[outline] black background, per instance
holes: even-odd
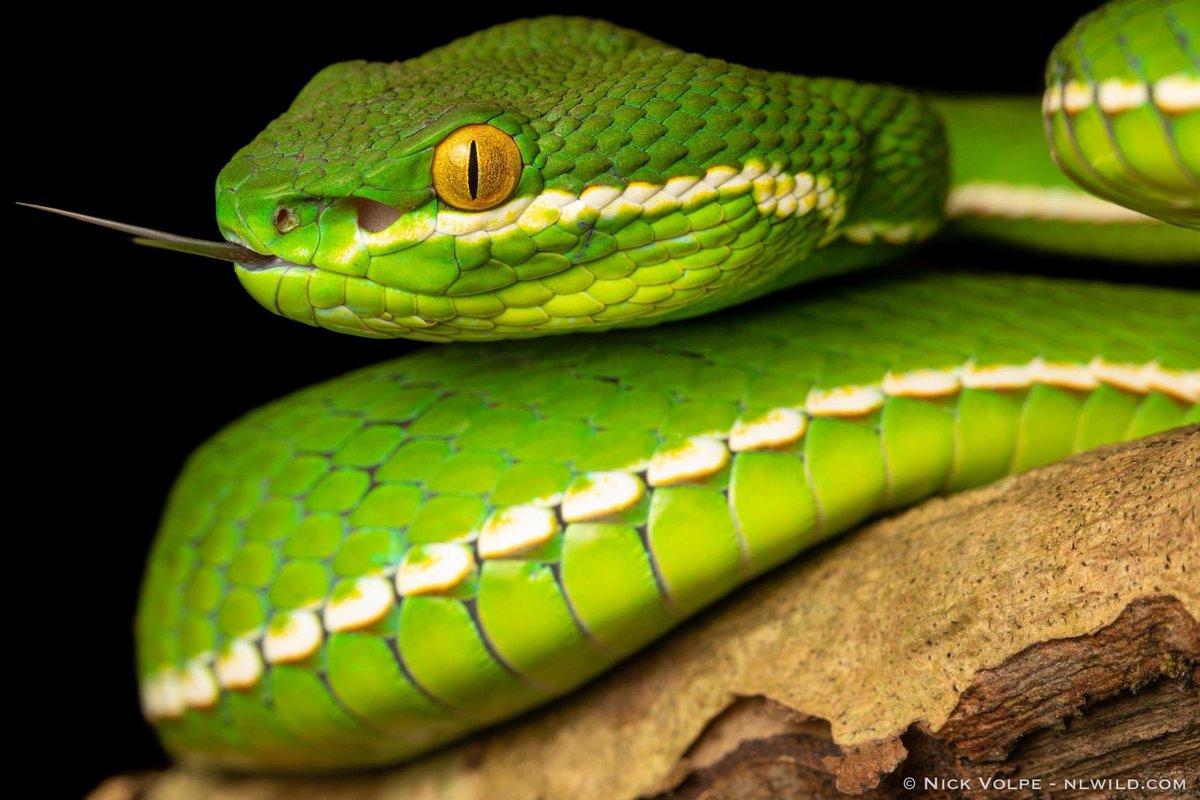
[[[241,290],[228,265],[131,246],[119,235],[8,205],[4,239],[5,341],[9,469],[5,552],[19,583],[8,597],[11,643],[5,645],[8,676],[29,706],[29,750],[58,754],[52,795],[77,796],[111,773],[166,763],[137,709],[130,627],[142,565],[169,484],[188,452],[225,422],[284,392],[411,349],[411,344],[340,337],[280,319],[264,311]],[[7,135],[17,138],[5,150],[10,199],[55,205],[193,236],[214,238],[212,184],[225,160],[284,108],[310,76],[327,63],[354,58],[401,60],[492,23],[547,12],[597,13],[595,4],[547,6],[494,5],[482,11],[453,4],[335,3],[321,9],[284,2],[226,13],[172,10],[172,20],[75,11],[48,2],[7,33],[18,49],[10,50]],[[604,9],[604,16],[693,51],[765,68],[883,81],[938,90],[1040,91],[1045,56],[1089,2],[1005,2],[1002,8],[960,2],[952,12],[937,4],[796,3],[770,12],[764,4],[728,4],[729,14],[705,18],[699,6],[670,1]]]

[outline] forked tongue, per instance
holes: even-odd
[[[262,269],[279,262],[275,256],[265,255],[233,242],[215,242],[176,235],[170,233],[42,205],[26,203],[17,203],[22,206],[44,211],[129,234],[137,244],[179,252],[187,253],[239,264],[252,268]]]

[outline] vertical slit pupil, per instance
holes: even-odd
[[[472,200],[478,199],[479,176],[478,150],[476,141],[473,139],[470,145],[468,169],[468,188]]]

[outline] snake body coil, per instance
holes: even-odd
[[[634,326],[620,333],[432,348],[285,397],[232,424],[195,452],[173,490],[149,564],[137,624],[143,707],[172,753],[212,765],[280,769],[337,768],[402,760],[560,695],[607,668],[742,583],[874,514],[986,482],[1104,443],[1200,421],[1200,299],[1195,292],[1026,276],[907,272],[805,287],[782,299],[659,329],[640,326],[707,313],[800,282],[882,262],[939,230],[947,212],[960,230],[1058,249],[1170,262],[1200,259],[1200,234],[1143,216],[1196,226],[1200,209],[1200,11],[1193,2],[1124,2],[1096,12],[1055,53],[1044,107],[1054,154],[1076,180],[1136,211],[1081,193],[1051,169],[1034,108],[1005,100],[929,101],[902,89],[757,71],[684,52],[600,21],[551,18],[501,25],[400,64],[339,63],[319,73],[286,113],[232,159],[217,181],[218,220],[225,237],[263,255],[236,268],[239,279],[263,306],[293,319],[359,335],[437,340],[507,339]],[[1112,56],[1111,26],[1140,33],[1137,64]]]

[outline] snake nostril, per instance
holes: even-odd
[[[377,233],[388,228],[402,216],[402,212],[382,203],[362,198],[355,198],[354,202],[357,213],[359,227],[371,233]]]
[[[273,223],[277,231],[281,234],[285,234],[297,228],[299,224],[299,220],[295,210],[287,206],[281,206],[276,209],[273,218]]]

